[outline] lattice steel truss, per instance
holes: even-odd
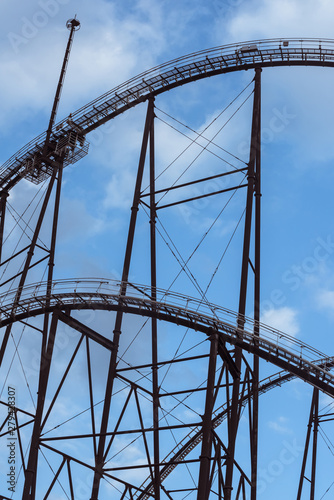
[[[191,499],[257,500],[259,491],[258,468],[259,396],[297,377],[314,387],[299,483],[290,498],[315,498],[317,471],[317,435],[319,424],[326,417],[319,414],[319,391],[334,397],[333,359],[297,340],[260,323],[261,142],[261,72],[264,67],[295,65],[334,66],[334,44],[333,40],[297,39],[282,40],[274,39],[220,47],[192,54],[148,71],[105,94],[56,125],[52,121],[47,131],[23,148],[5,163],[0,171],[0,248],[2,252],[8,194],[23,177],[35,183],[48,182],[29,242],[2,260],[1,266],[11,266],[1,285],[9,290],[0,296],[2,338],[0,352],[1,378],[9,393],[1,401],[0,439],[7,458],[6,443],[15,443],[16,465],[15,488],[10,490],[10,479],[1,485],[0,499],[21,498],[25,500],[53,498],[88,499]],[[162,206],[157,200],[155,153],[155,99],[161,93],[189,82],[228,72],[255,68],[249,161],[245,167],[236,171],[246,176],[247,182],[211,194],[222,194],[232,189],[246,191],[244,227],[238,312],[217,305],[157,287],[157,271],[162,264],[157,257],[157,211],[188,200],[176,200]],[[147,101],[147,111],[136,178],[121,279],[57,280],[54,274],[55,257],[63,168],[88,154],[87,133],[143,101]],[[143,207],[149,212],[149,257],[150,280],[144,286],[129,280],[138,213]],[[31,400],[16,401],[10,379],[13,362],[24,365],[24,384],[29,389]],[[72,391],[73,410],[77,415],[76,424],[62,420],[62,405]],[[282,371],[261,381],[259,377],[259,360],[268,361]],[[130,318],[144,318],[143,339],[138,345],[129,325]],[[31,284],[32,270],[42,262],[47,262],[47,279]],[[179,330],[183,328],[192,332],[188,348],[178,354]],[[167,187],[166,192],[209,180],[213,176]],[[107,331],[100,332],[98,312],[109,314]],[[253,319],[246,318],[246,306],[252,284]],[[39,242],[42,227],[48,227],[49,244],[45,247]],[[307,462],[311,462],[310,487],[305,486]],[[150,184],[148,193],[142,189],[145,170]],[[16,257],[26,255],[22,269],[16,268]],[[26,355],[19,355],[19,342],[26,342]],[[58,347],[65,331],[66,348]],[[80,408],[75,405],[86,396],[86,404]],[[219,174],[215,177],[236,175],[234,171]],[[199,374],[205,374],[205,384],[199,383]],[[45,218],[50,212],[52,216],[51,226]],[[179,407],[188,409],[180,418]],[[18,338],[17,325],[24,329]],[[29,370],[35,383],[30,385]],[[71,36],[78,25],[72,24]]]

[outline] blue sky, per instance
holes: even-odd
[[[229,43],[266,38],[285,37],[334,38],[334,4],[328,0],[258,0],[168,1],[44,0],[3,0],[0,7],[0,59],[1,71],[0,90],[1,164],[22,146],[46,129],[68,34],[64,22],[76,14],[82,25],[75,37],[58,114],[59,120],[120,83],[145,70],[187,53]],[[263,205],[262,320],[329,354],[333,354],[334,289],[333,162],[334,158],[332,116],[334,72],[327,68],[271,68],[262,72]],[[88,136],[91,145],[88,157],[65,170],[56,265],[56,277],[101,277],[116,278],[120,275],[134,179],[145,115],[145,106],[140,106]],[[265,488],[260,498],[290,498],[293,477],[300,461],[311,391],[302,382],[294,381],[276,392],[262,413],[260,445],[262,452],[260,466]],[[252,71],[216,77],[169,92],[156,100],[159,108],[198,131],[203,130],[213,119],[253,78]],[[198,202],[163,212],[161,219],[184,258],[189,255],[219,212],[220,201],[213,197],[211,202]],[[238,195],[230,203],[225,218],[220,220],[191,262],[191,269],[204,289],[242,213],[243,197]],[[241,225],[208,294],[210,300],[235,310],[240,266]],[[246,162],[251,109],[249,100],[219,136],[221,144]],[[162,122],[167,116],[157,112],[157,168],[162,170],[187,146],[187,140]],[[135,282],[148,282],[148,263],[144,258],[148,233],[147,217],[143,214],[139,220],[135,258],[130,277]],[[159,286],[166,289],[179,266],[161,242],[161,265],[158,276]],[[10,203],[20,211],[36,193],[36,187],[24,181],[11,195]],[[218,172],[222,164],[203,154],[190,175],[197,175],[205,169],[210,175]],[[195,148],[162,179],[172,183],[177,172],[195,156]],[[196,290],[181,276],[172,288],[196,296]],[[323,478],[318,494],[320,499],[331,484],[330,478]],[[286,448],[297,461],[284,462]],[[223,122],[216,122],[207,132],[213,135]],[[276,368],[264,366],[263,377]],[[105,318],[98,322],[101,332],[105,327]],[[322,407],[329,401],[323,396]],[[331,489],[325,499],[333,494]]]

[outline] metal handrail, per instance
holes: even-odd
[[[75,127],[79,127],[84,135],[152,95],[160,93],[193,80],[231,71],[247,69],[257,66],[303,65],[334,66],[334,40],[328,39],[306,38],[276,38],[270,39],[258,40],[220,46],[192,53],[157,66],[141,73],[100,96],[71,114],[71,121],[67,117],[54,126],[52,136],[56,141],[60,139]],[[28,143],[4,163],[0,169],[0,184],[4,187],[9,180],[20,172],[24,178],[23,163],[40,151],[45,142],[46,132],[44,132]]]
[[[334,377],[327,372],[325,364],[321,369],[314,363],[313,359],[326,358],[324,354],[297,339],[267,325],[260,324],[260,337],[254,335],[254,319],[243,316],[244,326],[242,330],[237,327],[238,314],[221,306],[205,303],[201,300],[178,293],[157,288],[157,302],[149,299],[151,288],[145,285],[127,283],[127,295],[121,295],[122,285],[121,281],[100,279],[73,280],[65,279],[54,282],[51,293],[47,295],[47,282],[29,285],[22,288],[20,300],[13,303],[14,292],[9,292],[0,296],[0,311],[2,318],[0,326],[14,320],[20,315],[27,316],[46,307],[60,307],[79,303],[81,308],[85,302],[89,308],[101,306],[115,310],[120,307],[132,308],[134,312],[139,309],[141,314],[157,314],[172,322],[181,321],[188,322],[192,321],[194,326],[199,329],[203,326],[204,332],[214,328],[223,336],[224,340],[232,344],[238,344],[243,343],[243,347],[252,351],[257,350],[262,357],[266,356],[282,360],[290,366],[291,371],[302,369],[306,380],[308,376],[318,379],[320,384],[328,384],[328,391],[334,393]],[[215,315],[211,314],[214,309]]]

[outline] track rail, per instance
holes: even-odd
[[[14,291],[0,296],[0,327],[53,310],[94,309],[116,311],[121,310],[132,314],[149,317],[155,317],[161,320],[191,328],[209,335],[214,331],[218,332],[221,339],[230,344],[239,346],[246,351],[253,353],[300,378],[330,395],[334,397],[334,376],[328,371],[333,364],[319,366],[313,360],[326,357],[323,353],[284,333],[262,324],[260,326],[260,337],[254,336],[254,320],[244,317],[245,325],[243,330],[236,327],[237,314],[225,308],[187,296],[168,291],[157,289],[157,302],[150,299],[151,287],[128,283],[128,295],[120,296],[121,282],[110,280],[61,280],[54,282],[51,294],[47,296],[45,283],[23,287],[19,302],[13,303]]]
[[[118,115],[144,101],[150,96],[159,94],[190,82],[220,74],[259,67],[290,66],[311,66],[334,67],[334,40],[309,38],[301,39],[292,38],[286,39],[276,39],[259,40],[221,46],[193,53],[173,60],[148,70],[105,93],[81,108],[54,126],[52,133],[51,140],[53,147],[49,152],[50,159],[71,132],[79,133],[82,137]],[[27,172],[27,165],[34,162],[36,155],[40,155],[46,139],[46,132],[43,133],[31,141],[5,162],[0,169],[0,189],[9,189],[13,186],[22,178],[31,176],[31,171]],[[84,155],[87,151],[67,159],[65,164],[73,163]],[[48,158],[42,158],[46,163]],[[50,173],[45,171],[45,177]]]

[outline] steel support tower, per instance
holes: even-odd
[[[99,97],[57,124],[55,120],[74,33],[81,26],[75,18],[68,22],[70,35],[48,129],[12,156],[0,169],[0,251],[2,275],[0,307],[1,418],[0,422],[1,468],[0,499],[20,498],[27,500],[59,498],[101,500],[192,499],[257,500],[260,496],[259,478],[261,395],[296,378],[303,380],[312,392],[310,411],[305,431],[305,447],[299,458],[299,476],[289,498],[316,499],[319,424],[332,418],[319,410],[319,392],[334,397],[333,358],[260,322],[261,176],[261,76],[264,68],[278,66],[334,66],[334,41],[313,39],[273,39],[229,45],[195,53],[172,61],[141,74]],[[63,169],[88,154],[87,134],[130,109],[142,103],[147,106],[120,279],[58,279],[56,252]],[[158,96],[177,87],[226,73],[246,70],[254,72],[251,84],[252,110],[248,159],[241,167],[158,186],[156,117]],[[158,250],[159,214],[180,204],[240,191],[244,192],[243,233],[240,254],[240,274],[236,276],[238,305],[235,311],[210,301],[200,288],[197,298],[160,285],[159,274],[164,265]],[[11,191],[19,186],[23,178],[45,188],[18,246],[12,247],[7,215]],[[138,264],[136,241],[139,215],[145,211],[148,220],[147,250],[139,257],[143,267],[147,267],[147,282],[139,284],[132,280],[133,267]],[[232,186],[196,196],[183,195],[189,187],[228,177]],[[261,362],[269,363],[275,373],[266,378],[260,376]],[[15,467],[9,463],[10,453],[15,451]],[[46,264],[46,269],[36,283],[36,275]],[[23,225],[24,214],[17,219]],[[251,309],[252,319],[245,315]],[[189,271],[186,261],[182,269]]]

